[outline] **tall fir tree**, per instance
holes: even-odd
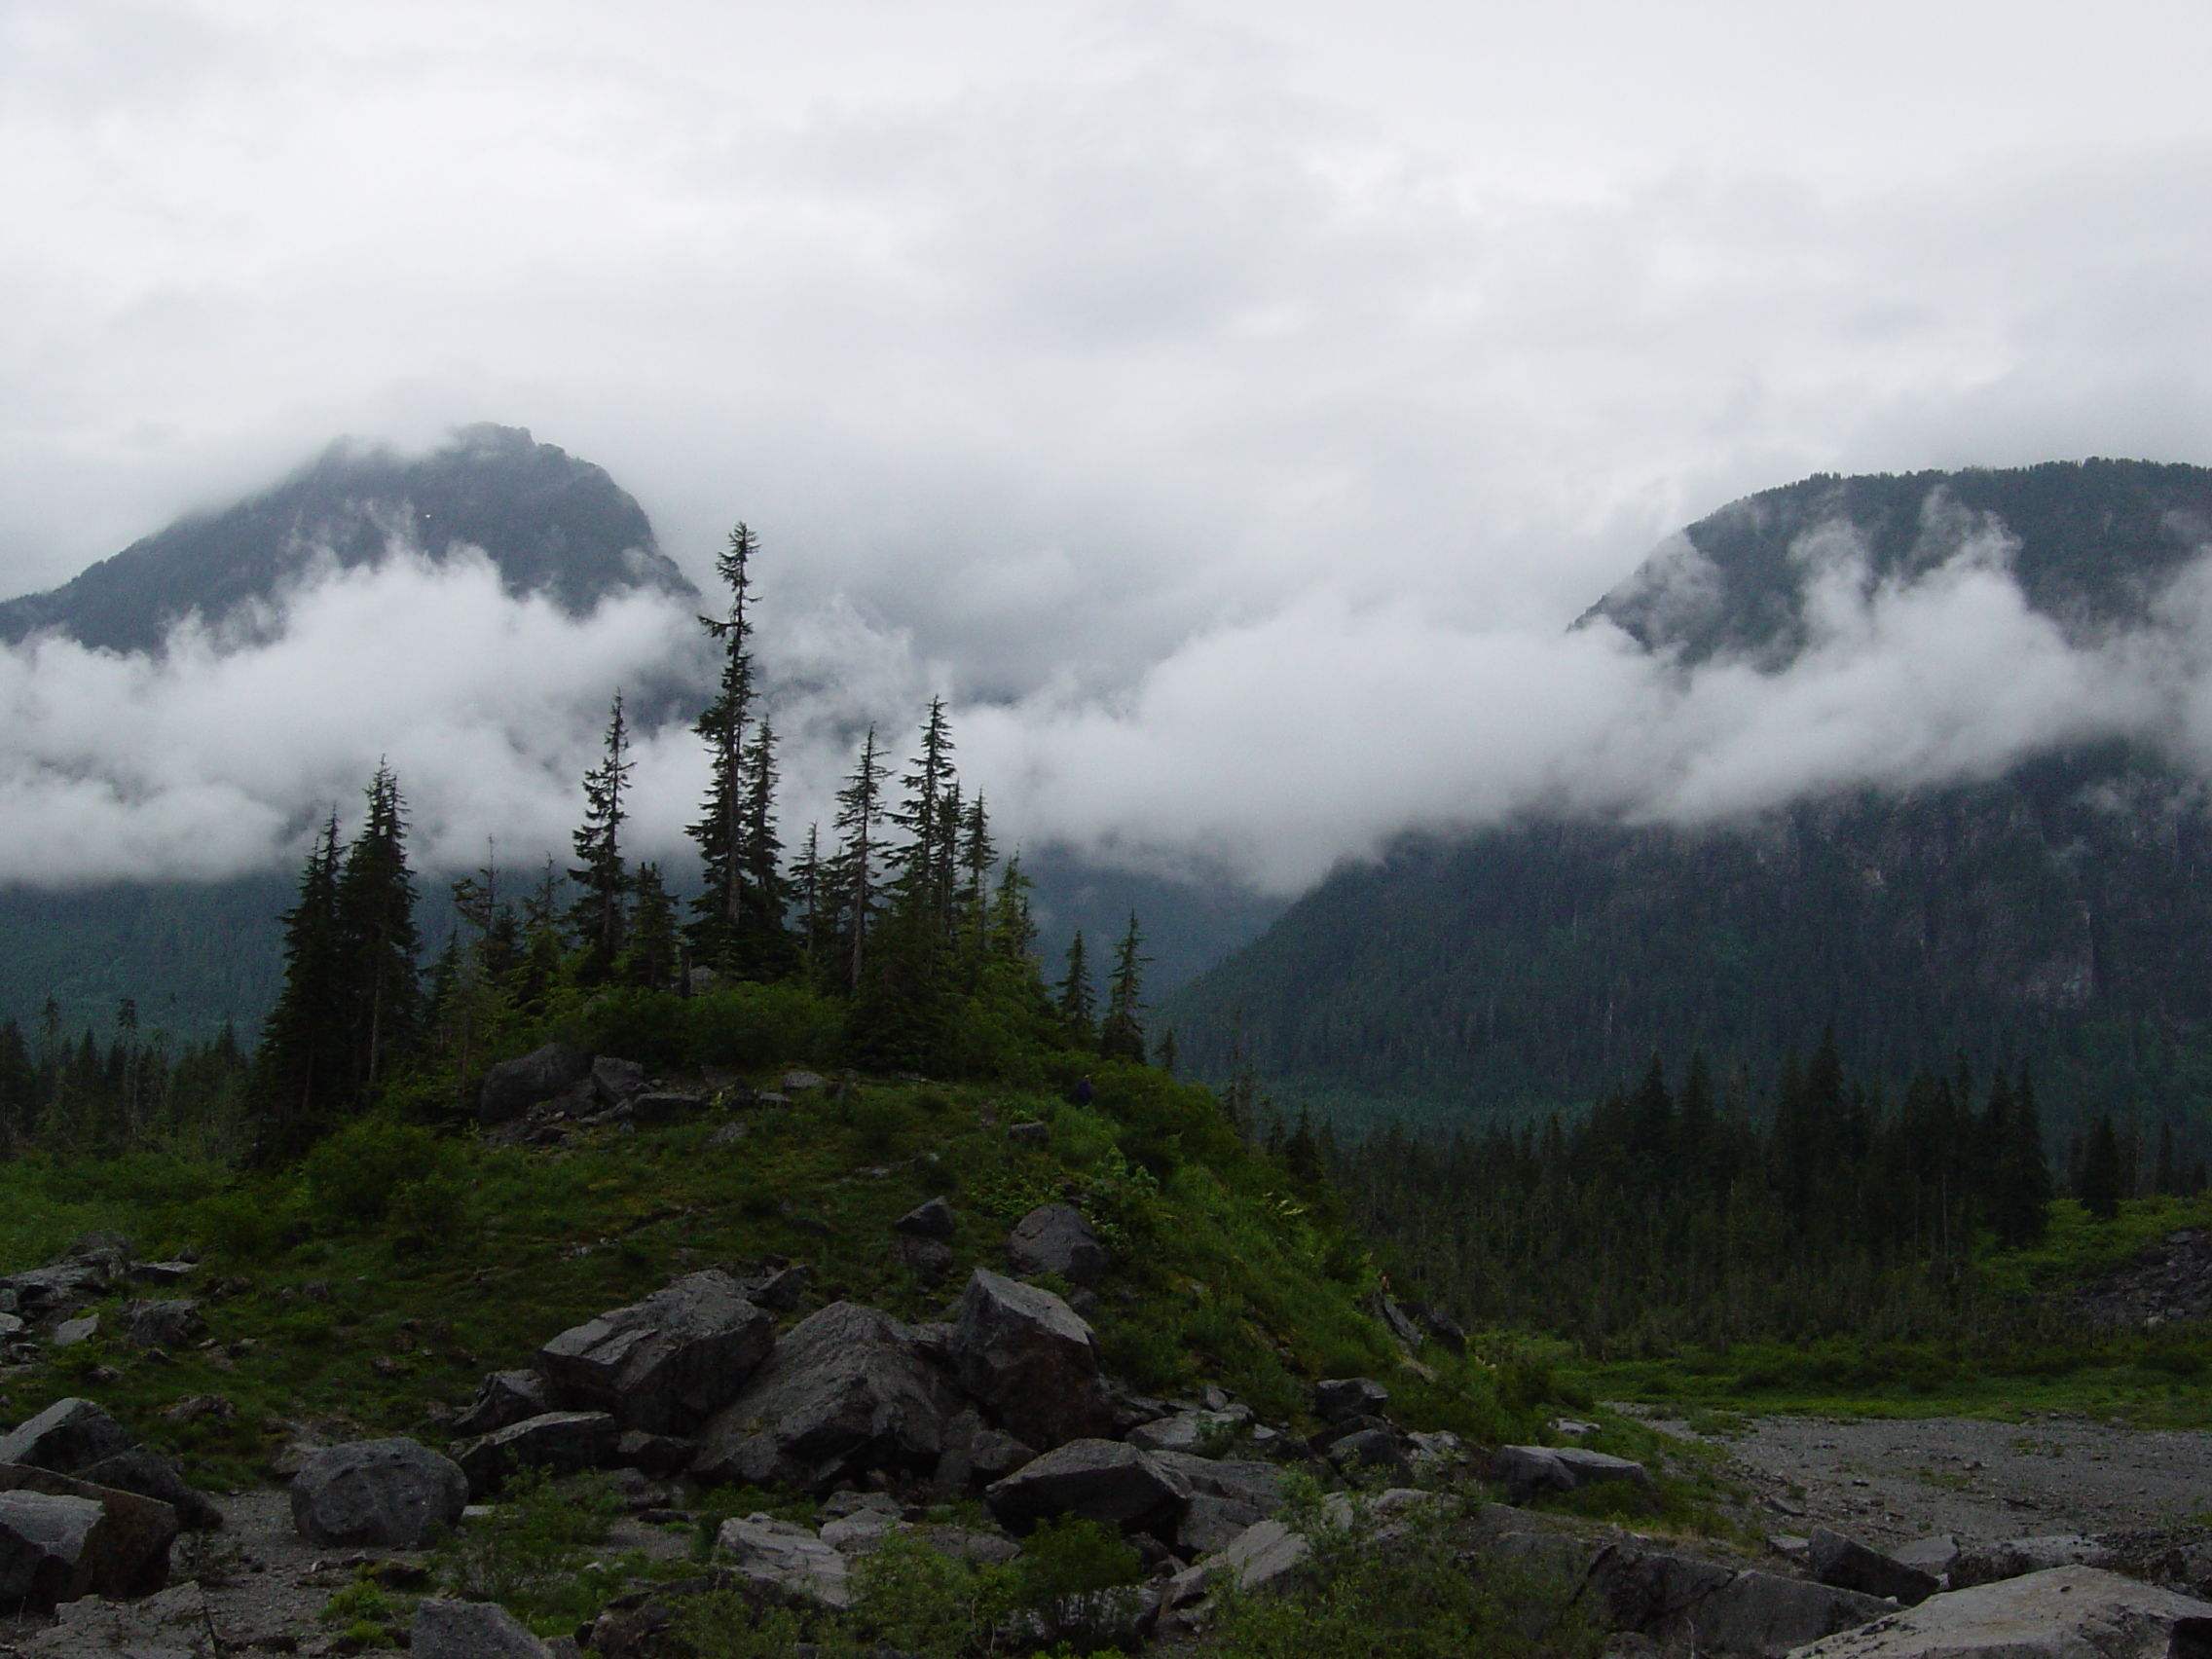
[[[732,972],[747,917],[746,797],[747,732],[755,694],[752,640],[750,564],[757,550],[757,538],[742,521],[733,528],[716,568],[730,597],[723,617],[699,617],[700,624],[723,651],[717,692],[693,726],[709,751],[709,786],[700,820],[688,829],[702,855],[703,888],[693,904],[692,948],[702,964]]]
[[[840,837],[833,879],[842,950],[843,978],[846,990],[857,995],[863,981],[869,937],[879,905],[878,867],[882,855],[880,831],[883,815],[882,787],[888,771],[877,751],[874,725],[869,725],[853,774],[838,794],[834,827]]]
[[[793,971],[798,954],[788,924],[793,883],[783,872],[783,846],[775,822],[774,803],[778,780],[775,734],[771,722],[763,716],[744,750],[740,805],[738,921],[728,951],[731,969],[742,977],[760,980],[778,979]]]
[[[1096,1042],[1096,1001],[1088,967],[1085,937],[1079,928],[1074,934],[1066,953],[1064,974],[1056,989],[1055,1006],[1068,1037],[1080,1046],[1089,1046]]]
[[[571,924],[589,952],[590,974],[595,978],[609,975],[626,943],[630,880],[622,848],[622,828],[628,817],[626,798],[633,763],[629,757],[629,741],[622,695],[617,690],[612,701],[601,762],[584,773],[585,818],[571,839],[579,864],[568,873],[584,891],[571,912]]]
[[[411,1048],[420,1031],[419,963],[420,939],[415,917],[417,896],[407,855],[405,807],[392,769],[380,762],[367,793],[368,809],[362,828],[349,846],[336,882],[335,906],[341,942],[347,961],[345,989],[352,1040],[352,1088],[357,1106],[387,1073],[391,1060]]]
[[[251,1097],[260,1132],[257,1150],[267,1158],[283,1158],[303,1149],[324,1116],[348,1066],[343,1051],[344,968],[335,903],[339,861],[337,817],[333,810],[310,850],[293,906],[281,914],[285,977],[255,1056]]]
[[[1151,960],[1142,954],[1143,940],[1137,916],[1132,909],[1124,938],[1120,940],[1109,977],[1106,1010],[1100,1028],[1100,1051],[1102,1057],[1143,1064],[1147,1058],[1147,1045],[1142,1023],[1142,970]]]
[[[624,958],[622,978],[627,982],[650,990],[662,990],[674,981],[678,969],[680,941],[676,905],[663,881],[657,862],[641,862],[633,879],[634,900],[628,948]]]
[[[2040,1242],[2046,1235],[2052,1184],[2041,1129],[2041,1113],[2028,1071],[2023,1064],[2010,1105],[2006,1138],[1996,1157],[1994,1200],[1991,1207],[1995,1230],[2002,1243],[2013,1247]]]

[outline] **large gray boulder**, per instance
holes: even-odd
[[[950,1386],[918,1348],[910,1330],[879,1309],[839,1302],[815,1312],[791,1329],[745,1389],[704,1428],[692,1472],[702,1479],[761,1485],[780,1482],[819,1492],[866,1471],[883,1468],[933,1469],[944,1449],[945,1426],[960,1405]]]
[[[1052,1203],[1034,1208],[1015,1225],[1007,1246],[1007,1259],[1014,1273],[1021,1274],[1052,1273],[1073,1284],[1088,1284],[1106,1272],[1112,1260],[1090,1224],[1072,1204]]]
[[[1509,1503],[1523,1504],[1549,1493],[1562,1493],[1607,1482],[1623,1482],[1649,1493],[1653,1484],[1647,1470],[1633,1460],[1579,1448],[1549,1448],[1530,1446],[1499,1447],[1491,1457],[1491,1477],[1503,1485]]]
[[[126,1303],[120,1319],[123,1339],[140,1347],[178,1348],[204,1338],[207,1327],[197,1301],[190,1299],[132,1300]]]
[[[2022,1576],[2063,1566],[2087,1566],[2111,1569],[2120,1565],[2117,1553],[2097,1538],[2074,1534],[2053,1534],[2015,1538],[1967,1546],[1956,1552],[1948,1567],[1950,1589],[1962,1589]]]
[[[1142,1523],[1170,1526],[1193,1497],[1190,1482],[1160,1459],[1127,1444],[1099,1439],[1079,1439],[1059,1447],[988,1487],[983,1497],[994,1518],[1011,1530],[1024,1534],[1043,1519],[1067,1515],[1116,1525]]]
[[[846,1557],[806,1529],[757,1513],[745,1518],[725,1520],[718,1534],[718,1546],[729,1556],[736,1573],[751,1587],[782,1599],[841,1608],[852,1603]]]
[[[609,1108],[646,1091],[647,1086],[644,1066],[638,1062],[603,1054],[592,1062],[590,1073],[595,1095]]]
[[[496,1603],[469,1603],[431,1598],[418,1604],[409,1643],[411,1659],[550,1659],[552,1649]]]
[[[303,1538],[317,1545],[417,1549],[458,1521],[469,1495],[467,1479],[457,1463],[409,1439],[397,1437],[337,1445],[313,1454],[291,1483],[290,1499],[295,1528]]]
[[[67,1396],[29,1419],[0,1440],[0,1463],[13,1463],[69,1473],[132,1449],[136,1441],[107,1412],[90,1400]]]
[[[537,1368],[566,1401],[610,1412],[624,1427],[659,1434],[688,1432],[734,1397],[775,1346],[773,1318],[748,1298],[744,1287],[727,1273],[712,1269],[684,1275],[640,1302],[608,1311],[559,1335],[538,1351]]]
[[[1739,1572],[1662,1635],[1687,1630],[1702,1648],[1752,1659],[1780,1659],[1835,1633],[1862,1628],[1891,1610],[1889,1603],[1860,1593],[1755,1570]]]
[[[956,1413],[947,1422],[942,1435],[943,1447],[936,1471],[935,1484],[940,1492],[958,1494],[998,1480],[1036,1458],[1036,1449],[984,1422],[973,1406]]]
[[[2163,1659],[2170,1653],[2194,1659],[2208,1627],[2188,1622],[2212,1619],[2212,1604],[2094,1567],[2075,1566],[2052,1568],[2007,1580],[1934,1596],[1912,1609],[1893,1613],[1800,1649],[1794,1659]]]
[[[1274,1465],[1254,1460],[1213,1459],[1173,1450],[1155,1451],[1157,1460],[1189,1484],[1193,1496],[1177,1522],[1173,1543],[1186,1560],[1219,1551],[1256,1523],[1272,1516],[1282,1507],[1281,1473]]]
[[[75,1396],[57,1401],[0,1439],[0,1464],[15,1464],[75,1476],[100,1488],[135,1493],[172,1507],[186,1529],[212,1531],[223,1525],[221,1513],[210,1499],[190,1486],[172,1460],[138,1445],[129,1433],[97,1404]]]
[[[614,1417],[603,1412],[561,1412],[545,1414],[451,1447],[450,1456],[465,1477],[471,1498],[498,1493],[509,1473],[524,1468],[540,1469],[556,1475],[571,1474],[611,1462],[621,1430]]]
[[[491,1068],[480,1090],[477,1113],[479,1121],[490,1126],[509,1123],[537,1105],[573,1088],[591,1075],[591,1056],[565,1045],[554,1042],[516,1059],[501,1062]]]
[[[207,1598],[199,1585],[187,1582],[136,1600],[118,1601],[96,1594],[57,1606],[54,1624],[17,1642],[15,1651],[25,1659],[218,1659],[223,1651],[216,1639]]]
[[[1808,1563],[1813,1577],[1821,1583],[1897,1601],[1905,1605],[1917,1604],[1942,1588],[1937,1576],[1898,1561],[1849,1537],[1823,1527],[1815,1527],[1809,1536]]]
[[[1091,1330],[1058,1296],[979,1268],[972,1275],[960,1301],[953,1335],[953,1359],[962,1387],[997,1413],[1007,1430],[1028,1444],[1049,1449],[1072,1440],[1104,1436],[1112,1431],[1113,1411],[1100,1381]]]
[[[904,1214],[892,1224],[894,1229],[903,1235],[918,1238],[942,1241],[951,1237],[955,1230],[955,1216],[947,1200],[942,1196],[934,1198]]]
[[[95,1536],[106,1512],[96,1499],[18,1490],[0,1493],[0,1609],[49,1611],[61,1603],[75,1600],[91,1591],[92,1564],[97,1553]]]
[[[487,1374],[470,1403],[449,1425],[457,1438],[471,1438],[487,1434],[557,1409],[547,1381],[535,1370],[515,1369]]]
[[[1325,1422],[1333,1424],[1363,1417],[1380,1417],[1389,1398],[1388,1389],[1379,1382],[1363,1378],[1327,1379],[1314,1385],[1314,1411]]]
[[[169,1505],[132,1493],[97,1486],[77,1477],[23,1465],[0,1464],[0,1494],[20,1493],[80,1499],[97,1505],[102,1514],[76,1565],[87,1593],[113,1598],[137,1597],[159,1589],[167,1581],[170,1548],[179,1531],[178,1514]]]

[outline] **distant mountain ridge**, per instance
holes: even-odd
[[[195,612],[217,628],[269,602],[325,559],[346,570],[377,564],[394,544],[416,548],[439,562],[461,547],[481,548],[498,570],[508,592],[544,594],[578,615],[611,593],[638,586],[686,596],[696,589],[659,548],[645,510],[602,468],[534,439],[527,429],[482,424],[459,429],[444,446],[416,459],[342,440],[281,484],[228,508],[182,519],[49,591],[0,603],[0,642],[15,643],[44,630],[66,635],[92,648],[155,652],[175,621]]]
[[[2204,782],[2131,745],[2110,744],[2041,756],[2000,778],[1894,794],[1868,790],[1788,805],[1747,824],[1697,829],[1530,821],[1454,838],[1411,838],[1377,865],[1343,867],[1243,949],[1164,1002],[1184,1055],[1215,1078],[1248,1062],[1287,1099],[1308,1099],[1352,1120],[1574,1110],[1630,1082],[1656,1050],[1678,1067],[1693,1048],[1763,1084],[1832,1023],[1854,1075],[1897,1081],[1964,1051],[1980,1069],[2028,1062],[2057,1129],[2096,1110],[2169,1120],[2193,1146],[2212,1144],[2212,814]],[[2012,470],[1810,479],[1731,504],[1674,536],[1590,611],[1685,665],[1729,656],[1780,668],[1808,642],[1804,602],[1823,553],[1843,536],[1872,581],[1933,568],[1980,535],[2005,558],[2030,604],[2081,640],[2143,619],[2181,568],[2212,542],[2212,469],[2096,460]]]

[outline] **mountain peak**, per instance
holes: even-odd
[[[385,446],[343,437],[276,487],[219,511],[189,516],[87,570],[61,587],[0,604],[0,641],[14,643],[36,631],[65,634],[92,647],[158,651],[169,626],[195,612],[215,625],[254,603],[271,601],[323,560],[346,570],[380,563],[395,548],[413,548],[439,562],[462,548],[480,548],[498,570],[508,592],[546,594],[573,614],[587,611],[609,594],[642,586],[688,596],[696,590],[660,551],[645,510],[604,469],[535,439],[526,428],[481,424],[459,428],[429,454],[407,458]]]

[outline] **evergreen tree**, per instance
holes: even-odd
[[[949,873],[957,848],[946,832],[943,807],[955,789],[951,761],[953,745],[941,696],[933,697],[921,733],[920,745],[910,769],[901,777],[903,797],[890,818],[905,838],[888,854],[903,903],[919,917],[933,924],[948,910],[950,895]]]
[[[1065,972],[1056,991],[1055,1006],[1067,1033],[1078,1045],[1087,1047],[1094,1043],[1095,997],[1088,971],[1085,940],[1081,930],[1076,930],[1065,957]]]
[[[281,1159],[305,1148],[340,1092],[348,1067],[342,1045],[345,969],[336,906],[339,861],[337,818],[333,811],[308,855],[294,905],[283,913],[285,978],[255,1057],[252,1092],[263,1156]]]
[[[661,990],[673,982],[678,967],[679,936],[676,903],[666,889],[656,862],[644,862],[638,867],[633,881],[635,903],[623,976],[626,982],[650,990]]]
[[[1146,1042],[1142,1024],[1141,981],[1143,966],[1151,960],[1141,954],[1142,938],[1136,914],[1132,909],[1125,934],[1117,949],[1114,965],[1109,976],[1106,1013],[1100,1031],[1101,1057],[1145,1063]]]
[[[2047,1229],[2047,1206],[2052,1195],[2050,1175],[2041,1131],[2040,1111],[2029,1073],[2023,1064],[2009,1121],[2009,1130],[1999,1156],[1997,1185],[1993,1218],[2000,1241],[2009,1247],[2041,1242]]]
[[[955,904],[961,920],[964,948],[977,958],[984,954],[989,940],[991,903],[990,874],[999,859],[991,838],[983,796],[978,793],[963,813],[959,833],[960,881]]]
[[[820,979],[823,974],[828,938],[830,873],[820,852],[819,825],[810,824],[802,852],[793,869],[793,883],[801,919],[800,948],[805,972],[811,979]]]
[[[2162,1197],[2175,1196],[2180,1193],[2182,1184],[2176,1158],[2175,1142],[2171,1122],[2161,1122],[2154,1179],[2155,1196]]]
[[[837,796],[838,811],[833,825],[841,837],[834,875],[837,905],[843,938],[846,989],[857,995],[862,983],[868,939],[878,906],[877,866],[882,855],[877,832],[883,813],[881,790],[887,771],[876,751],[875,732],[872,723],[867,729],[854,773]]]
[[[788,922],[793,883],[782,873],[783,847],[774,820],[774,798],[779,776],[772,723],[763,717],[744,752],[740,817],[738,920],[729,950],[731,966],[743,977],[765,980],[783,977],[794,967],[796,954]]]
[[[621,831],[628,815],[624,800],[634,764],[628,757],[628,736],[621,693],[617,691],[612,701],[601,763],[586,771],[582,784],[586,806],[584,822],[571,837],[579,864],[568,873],[585,891],[571,911],[571,924],[589,950],[591,977],[602,977],[610,973],[626,942],[629,877],[621,847]]]
[[[704,879],[703,891],[694,902],[693,949],[706,965],[727,969],[746,917],[745,812],[747,729],[754,693],[754,667],[751,655],[750,563],[758,546],[754,535],[742,521],[731,531],[725,550],[718,557],[716,570],[730,593],[726,614],[720,618],[699,617],[702,627],[723,649],[717,694],[701,714],[693,728],[707,744],[711,777],[701,819],[688,830],[700,849]]]
[[[2120,1141],[2110,1113],[2099,1115],[2085,1139],[2078,1198],[2087,1211],[2100,1220],[2113,1220],[2118,1214],[2122,1189]]]
[[[367,793],[368,811],[361,829],[348,848],[335,884],[334,907],[344,966],[343,994],[351,1041],[348,1105],[358,1107],[387,1072],[390,1060],[411,1047],[420,1032],[419,967],[420,939],[414,916],[417,898],[405,847],[405,807],[392,770],[381,761]]]

